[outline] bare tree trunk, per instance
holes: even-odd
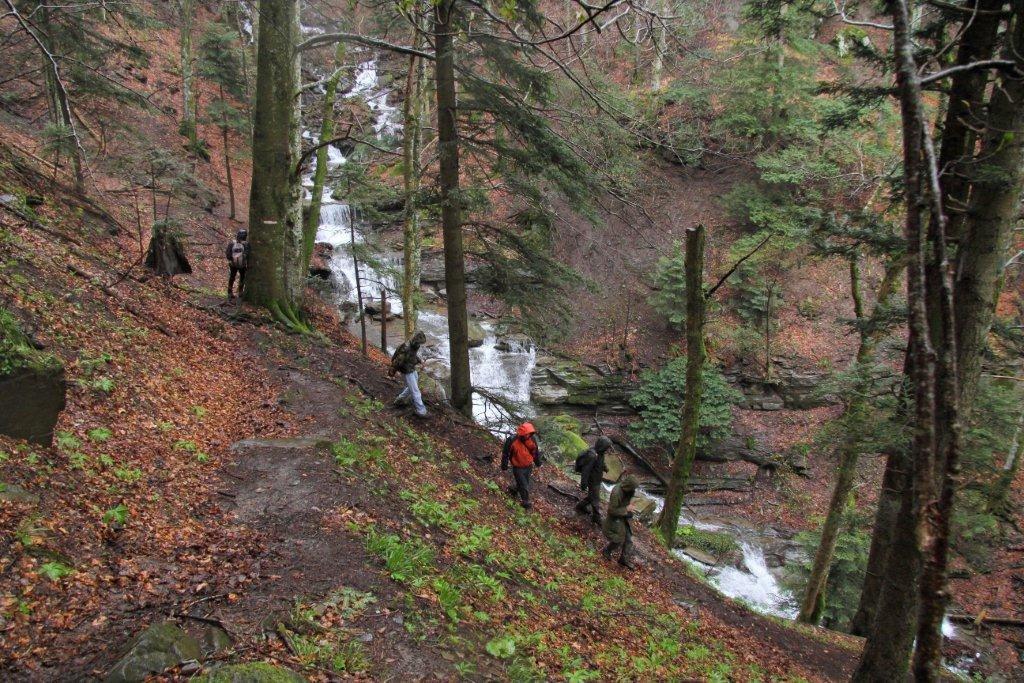
[[[852,490],[859,456],[860,436],[869,408],[864,392],[855,389],[854,395],[846,409],[844,417],[847,421],[845,435],[839,448],[839,463],[836,480],[826,517],[797,620],[806,623],[819,623],[826,601],[825,592],[843,515]],[[902,261],[888,263],[877,295],[873,315],[884,310],[895,291],[895,284],[903,269]],[[850,259],[851,294],[853,298],[856,320],[866,322],[857,254]],[[862,366],[871,360],[878,333],[862,332],[854,366]]]
[[[321,146],[316,151],[316,159],[309,211],[305,219],[303,234],[303,261],[307,272],[314,247],[317,232],[320,222],[320,213],[329,157],[328,146]],[[334,131],[334,108],[338,83],[340,79],[342,63],[345,55],[345,43],[339,42],[336,47],[335,60],[336,70],[326,82],[322,113],[321,129],[317,144],[322,145],[332,138]]]
[[[1019,212],[1024,174],[1024,45],[1024,7],[1019,0],[1014,0],[1014,25],[1007,35],[1006,58],[1016,60],[1017,75],[1004,73],[993,92],[988,109],[988,120],[971,192],[971,202],[963,225],[964,237],[956,262],[956,318],[962,411],[968,417],[973,406],[981,374],[981,365],[1003,278],[1003,271]]]
[[[926,300],[924,228],[923,224],[925,160],[922,153],[924,134],[919,78],[913,54],[907,9],[903,0],[888,0],[887,7],[893,18],[897,87],[900,97],[903,133],[904,187],[906,214],[904,231],[908,262],[907,295],[909,314],[909,366],[914,397],[914,434],[910,458],[916,476],[905,478],[905,487],[885,571],[881,594],[858,667],[853,678],[854,682],[903,680],[907,675],[914,632],[912,615],[917,609],[917,588],[921,556],[917,538],[921,516],[922,486],[931,489],[930,477],[922,477],[921,472],[931,472],[935,451],[934,409],[935,405],[935,353],[930,341]]]
[[[960,236],[971,185],[969,174],[977,137],[975,129],[985,114],[983,109],[988,71],[979,69],[960,72],[951,78],[944,124],[942,130],[938,166],[941,173],[944,202],[949,218],[947,232],[953,240]],[[958,66],[992,58],[1001,22],[999,14],[1006,0],[969,0],[964,9],[977,9],[964,28],[955,62]]]
[[[672,472],[661,516],[658,524],[663,540],[669,548],[673,547],[680,512],[696,453],[696,442],[699,430],[699,418],[703,389],[702,377],[705,361],[704,328],[706,309],[706,301],[703,283],[703,267],[705,243],[705,229],[703,225],[699,225],[686,232],[685,272],[687,305],[686,332],[687,342],[687,368],[681,419],[682,433],[674,454]]]
[[[267,307],[279,321],[300,332],[308,329],[298,317],[297,307],[300,303],[306,273],[303,269],[303,235],[300,176],[296,166],[300,157],[300,118],[298,93],[300,81],[299,53],[294,49],[299,37],[299,0],[262,0],[259,8],[260,18],[255,105],[253,111],[253,168],[249,217],[252,252],[244,295],[250,302]]]
[[[657,24],[652,29],[653,37],[654,54],[652,60],[650,90],[655,91],[660,90],[663,72],[664,62],[664,57],[667,47],[667,32],[665,20],[660,18],[651,19]],[[659,4],[660,15],[667,15],[669,9],[667,0],[662,0]]]
[[[226,110],[222,116],[222,136],[226,176],[226,180],[228,188],[230,209],[229,218],[233,220],[236,216],[236,203],[235,192],[233,184],[232,170],[230,156],[230,150],[229,127]],[[220,85],[219,90],[221,102],[225,104],[225,99],[223,85]]]
[[[453,39],[456,29],[454,24],[455,0],[440,0],[434,7],[435,71],[438,125],[438,139],[443,233],[450,347],[451,395],[453,407],[469,416],[472,409],[469,357],[467,303],[459,178],[459,146],[456,114],[457,110]]]

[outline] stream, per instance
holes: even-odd
[[[684,561],[701,569],[711,584],[727,596],[743,601],[755,610],[786,619],[794,619],[798,610],[797,598],[783,587],[779,581],[783,564],[802,560],[802,552],[773,529],[757,528],[741,520],[701,515],[684,510],[679,521],[701,530],[728,533],[738,542],[742,558],[735,564],[706,564],[677,549],[673,552]],[[496,324],[485,320],[474,320],[482,331],[483,342],[470,350],[472,384],[523,408],[528,416],[537,413],[530,401],[531,376],[536,362],[536,349],[503,341]],[[358,306],[356,287],[356,268],[350,244],[365,242],[364,227],[349,205],[333,198],[329,189],[323,192],[317,241],[333,246],[328,265],[331,275],[327,298],[338,307],[352,309]],[[388,103],[388,91],[380,87],[375,58],[358,66],[354,87],[342,97],[363,97],[375,117],[374,129],[379,139],[401,132],[396,107]],[[428,336],[424,352],[425,372],[443,386],[448,379],[448,321],[442,306],[418,311],[417,326]],[[379,270],[367,263],[358,264],[364,302],[371,300],[380,301],[382,288],[392,293],[401,291],[393,273],[401,267],[401,254],[392,253],[377,257],[387,267]],[[476,421],[497,435],[515,428],[511,416],[476,393],[472,410]],[[340,149],[328,146],[328,174],[347,162]],[[391,323],[390,352],[403,335],[400,319]],[[659,512],[664,502],[662,496],[640,489],[637,498],[650,498]],[[401,301],[393,295],[389,297],[392,313],[402,315]],[[358,336],[360,331],[357,315],[348,328]],[[308,193],[313,184],[311,174],[302,178]],[[952,625],[947,620],[943,629],[948,638],[953,635]],[[315,144],[316,137],[308,131],[302,136]]]

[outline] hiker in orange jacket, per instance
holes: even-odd
[[[520,425],[514,435],[510,435],[505,441],[503,446],[501,466],[502,471],[507,471],[510,464],[512,468],[513,484],[509,491],[513,495],[518,495],[524,509],[530,509],[529,491],[532,469],[540,466],[542,462],[541,455],[536,438],[536,430],[532,423],[527,422]]]

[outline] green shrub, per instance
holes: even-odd
[[[433,566],[434,558],[433,550],[422,542],[414,539],[404,540],[395,534],[382,534],[372,527],[367,532],[366,546],[369,551],[377,555],[383,560],[391,578],[401,583],[408,583],[415,586],[421,585]]]
[[[648,302],[658,313],[664,316],[672,327],[680,331],[685,327],[686,309],[685,255],[682,244],[677,241],[673,245],[672,251],[669,255],[661,257],[657,262],[653,276],[654,293],[649,297]]]
[[[641,375],[639,388],[630,399],[630,403],[639,413],[640,419],[629,427],[629,433],[636,444],[643,447],[661,444],[671,449],[678,440],[681,432],[680,413],[685,385],[686,357],[676,357],[659,371],[646,371]],[[729,406],[741,399],[740,393],[728,385],[720,372],[712,366],[706,366],[703,373],[703,397],[699,417],[700,430],[697,441],[698,449],[731,434],[732,412]]]

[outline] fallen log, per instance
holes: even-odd
[[[662,486],[667,487],[668,482],[663,475],[654,468],[654,466],[641,455],[625,440],[617,436],[611,436],[611,441],[621,449],[632,457],[641,465],[653,475],[655,476]]]
[[[575,493],[569,492],[553,483],[549,483],[548,487],[555,492],[561,495],[574,500],[579,500],[579,496]]]
[[[1008,617],[989,616],[983,612],[977,615],[965,614],[957,614],[951,613],[946,615],[951,621],[963,623],[971,623],[975,625],[986,624],[1002,626],[1020,627],[1024,627],[1024,619]]]

